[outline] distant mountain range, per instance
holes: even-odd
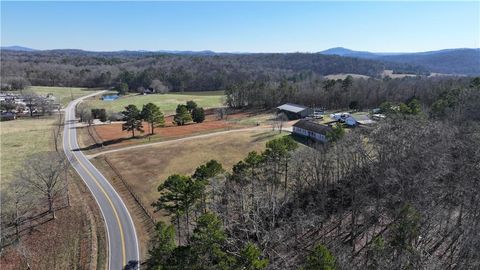
[[[0,49],[4,50],[19,51],[23,51],[27,52],[32,51],[38,51],[35,49],[19,46],[3,46],[1,47],[0,48]]]
[[[471,49],[467,48],[453,49],[449,49],[434,51],[411,53],[376,53],[365,51],[356,51],[340,47],[338,47],[319,52],[320,54],[329,55],[337,55],[345,57],[350,57],[376,60],[384,62],[390,62],[403,63],[421,66],[425,68],[431,72],[451,74],[476,75],[480,75],[480,49]]]
[[[480,49],[458,48],[460,49],[449,49],[434,51],[411,53],[379,53],[364,51],[357,51],[341,47],[338,47],[318,52],[318,54],[329,55],[337,55],[343,57],[359,58],[373,60],[385,63],[398,63],[421,67],[430,72],[437,73],[464,75],[480,75]],[[134,50],[130,50],[106,52],[94,52],[72,49],[44,50],[43,51],[20,46],[5,46],[0,49],[5,50],[23,52],[49,52],[69,55],[88,54],[108,55],[112,56],[121,55],[133,56],[159,54],[193,55],[204,56],[238,54],[251,54],[249,53],[241,53],[237,52],[227,53],[220,53],[208,50],[200,51],[158,50],[160,51]]]

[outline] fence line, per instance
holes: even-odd
[[[104,159],[107,164],[122,182],[132,196],[136,202],[141,208],[146,215],[152,223],[153,225],[157,222],[153,215],[144,204],[139,196],[135,193],[131,187],[116,168],[108,159],[105,155]]]

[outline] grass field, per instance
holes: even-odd
[[[251,151],[261,151],[265,149],[265,145],[267,141],[281,135],[277,132],[261,130],[255,131],[241,131],[241,132],[196,139],[164,145],[153,146],[146,148],[141,148],[107,154],[109,160],[126,180],[133,188],[135,193],[140,195],[143,202],[149,205],[158,197],[157,187],[170,175],[175,173],[191,175],[198,166],[214,158],[223,164],[224,169],[231,170],[232,166],[244,158]],[[101,162],[102,156],[94,158],[96,166]],[[99,166],[101,170],[108,170],[107,168]]]
[[[53,150],[53,143],[52,139],[55,122],[58,121],[58,116],[51,116],[40,118],[22,118],[12,121],[0,122],[0,149],[1,155],[0,176],[2,181],[2,185],[8,182],[12,179],[14,171],[21,167],[26,157],[37,152]],[[71,96],[75,99],[90,93],[93,89],[78,88],[33,86],[26,91],[31,91],[44,96],[51,92],[63,106],[71,102]]]
[[[223,91],[213,91],[209,92],[194,92],[174,93],[162,94],[140,95],[131,95],[123,96],[113,101],[91,100],[86,102],[91,108],[103,108],[111,112],[121,112],[127,105],[132,104],[136,105],[140,109],[145,104],[151,102],[157,105],[164,114],[170,114],[174,112],[178,104],[185,104],[186,101],[193,100],[201,107],[208,108],[218,107],[223,105],[225,97],[224,96]]]
[[[12,180],[13,173],[16,169],[21,168],[22,165],[27,156],[37,152],[54,150],[53,141],[52,139],[55,123],[59,119],[53,116],[52,117],[36,119],[20,119],[12,121],[0,122],[0,134],[1,138],[0,143],[1,160],[0,173],[1,181],[2,185]]]
[[[45,96],[50,93],[51,93],[56,97],[58,102],[63,105],[68,104],[72,99],[72,95],[74,100],[75,99],[88,94],[93,91],[98,89],[79,88],[71,87],[53,87],[37,86],[33,86],[28,89],[40,95]]]

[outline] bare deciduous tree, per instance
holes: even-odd
[[[41,153],[34,154],[28,157],[24,165],[23,170],[20,175],[23,181],[25,181],[30,189],[46,199],[48,204],[48,212],[52,214],[52,218],[56,219],[55,210],[55,202],[58,196],[65,192],[65,186],[64,182],[66,178],[67,171],[66,168],[70,164],[63,153],[51,152],[39,152]]]

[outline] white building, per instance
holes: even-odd
[[[310,138],[316,141],[324,142],[328,142],[326,136],[328,132],[332,130],[333,129],[329,126],[324,125],[316,123],[311,121],[305,120],[301,120],[299,121],[293,125],[293,133],[297,135]]]

